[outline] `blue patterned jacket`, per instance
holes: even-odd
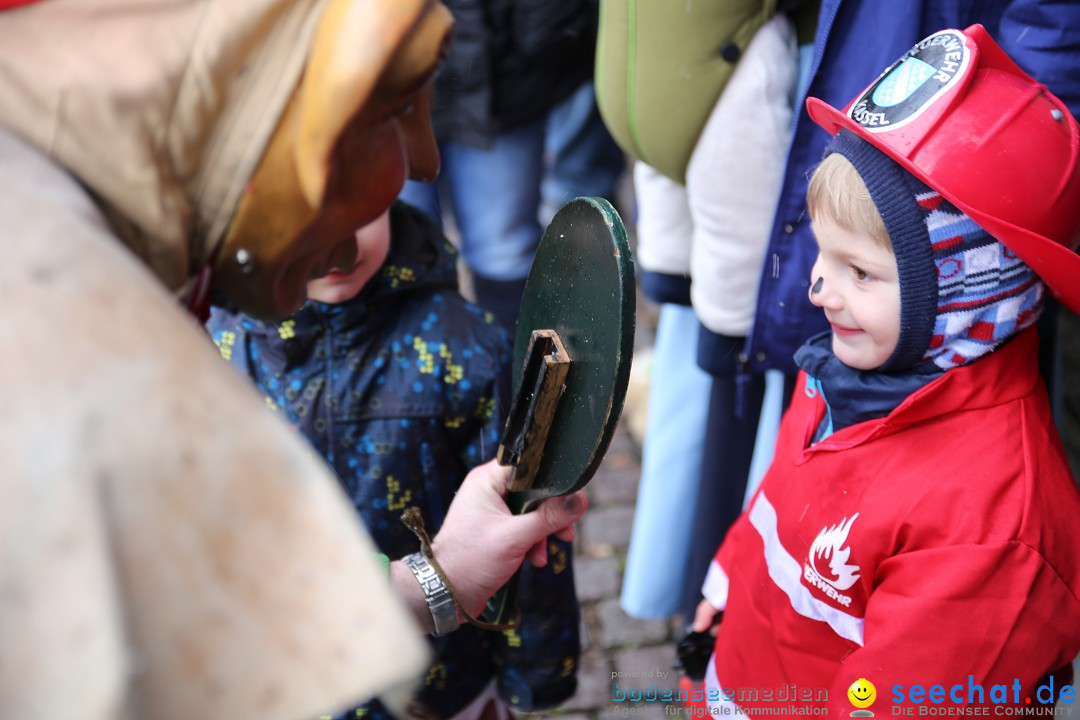
[[[354,299],[338,305],[309,302],[294,317],[277,325],[215,309],[207,326],[224,357],[252,378],[271,408],[283,414],[328,461],[381,551],[395,559],[419,549],[417,539],[399,520],[405,507],[419,506],[431,535],[440,527],[452,497],[469,469],[495,455],[507,407],[502,383],[508,377],[511,354],[507,335],[486,312],[465,301],[457,291],[456,252],[421,212],[399,203],[391,209],[391,251],[382,269]],[[437,717],[449,717],[470,702],[494,677],[503,700],[524,711],[548,707],[567,699],[576,690],[579,610],[574,590],[570,546],[550,540],[551,562],[543,569],[526,568],[518,592],[524,621],[520,629],[500,634],[467,626],[432,642],[438,659],[427,674],[418,700]],[[390,718],[376,701],[344,717]]]

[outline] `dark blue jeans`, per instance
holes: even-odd
[[[616,179],[624,167],[623,155],[610,137],[596,109],[592,84],[588,82],[544,117],[496,136],[489,148],[482,149],[449,142],[439,142],[443,168],[436,183],[407,182],[399,198],[423,210],[441,222],[445,211],[450,211],[461,237],[461,250],[466,264],[473,273],[495,281],[523,280],[527,275],[544,226],[563,203],[582,195],[599,195],[611,199]]]

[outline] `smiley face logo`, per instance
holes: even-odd
[[[864,709],[873,704],[876,698],[876,688],[872,683],[864,678],[859,678],[848,689],[848,697],[851,704],[857,708]],[[864,712],[860,712],[859,715],[872,715],[872,713]],[[853,711],[852,716],[857,715]]]

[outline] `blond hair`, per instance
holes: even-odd
[[[825,216],[847,231],[866,233],[883,246],[892,249],[891,242],[883,221],[864,182],[851,162],[840,153],[830,153],[815,169],[810,179],[807,194],[807,207],[812,219]]]

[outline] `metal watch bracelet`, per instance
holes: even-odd
[[[456,604],[443,579],[428,560],[422,553],[413,553],[403,557],[402,562],[412,571],[423,591],[428,608],[432,615],[435,630],[434,635],[439,637],[457,629],[460,625]]]

